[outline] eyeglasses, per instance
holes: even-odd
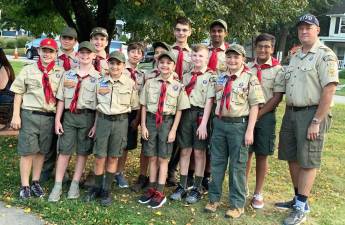
[[[268,49],[273,47],[269,45],[268,45],[257,45],[256,48],[261,49]]]
[[[189,31],[189,29],[185,29],[175,28],[176,33],[177,32],[181,32],[185,33]]]

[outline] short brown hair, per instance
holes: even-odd
[[[128,45],[127,52],[130,52],[132,50],[137,50],[141,51],[142,55],[144,55],[144,45],[142,43],[138,42],[134,42],[132,43],[131,43]]]
[[[192,47],[192,51],[194,52],[198,52],[202,50],[206,50],[209,51],[208,47],[206,45],[202,44],[197,44],[193,46]]]
[[[270,34],[266,33],[264,33],[260,34],[260,35],[256,37],[255,42],[255,46],[257,46],[258,42],[265,41],[270,41],[272,45],[273,48],[275,45],[276,40],[274,36]]]
[[[180,17],[178,18],[177,18],[174,25],[175,28],[177,24],[179,24],[188,25],[191,29],[191,21],[186,17]]]

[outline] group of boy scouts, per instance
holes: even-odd
[[[338,81],[338,62],[334,52],[319,41],[319,22],[315,16],[308,14],[299,18],[297,25],[298,36],[302,46],[291,58],[288,66],[283,68],[273,56],[276,37],[265,33],[259,35],[255,40],[255,58],[253,62],[246,64],[246,53],[243,47],[237,44],[228,44],[224,41],[228,30],[227,23],[219,18],[209,25],[210,45],[195,44],[191,49],[188,44],[188,38],[191,34],[191,22],[186,18],[178,18],[172,30],[177,41],[171,46],[163,42],[153,42],[154,55],[153,70],[144,72],[137,68],[144,55],[144,46],[139,43],[128,44],[128,58],[118,50],[107,54],[105,49],[109,42],[107,30],[98,26],[91,31],[90,40],[79,43],[78,51],[74,53],[73,48],[77,41],[77,32],[72,28],[66,27],[60,34],[61,48],[53,39],[47,38],[41,41],[38,62],[24,67],[10,88],[15,94],[12,127],[19,130],[17,150],[20,156],[21,198],[42,197],[46,194],[40,185],[42,168],[46,158],[57,152],[54,186],[47,200],[55,203],[61,199],[63,181],[72,153],[77,154],[73,177],[67,195],[68,200],[80,198],[79,184],[89,155],[94,154],[94,181],[85,197],[87,202],[99,199],[102,206],[109,206],[112,202],[111,188],[114,180],[120,188],[130,187],[124,175],[127,152],[137,148],[139,124],[141,129],[140,173],[136,182],[130,189],[136,192],[144,191],[138,202],[154,209],[163,206],[167,199],[164,193],[164,185],[177,186],[169,198],[175,201],[186,201],[189,205],[198,202],[203,194],[208,193],[208,201],[204,211],[212,213],[216,212],[220,205],[224,177],[227,169],[229,177],[229,208],[225,213],[225,217],[238,218],[244,213],[246,199],[249,195],[248,181],[253,153],[256,158],[256,185],[250,204],[256,210],[264,207],[263,189],[264,179],[268,169],[268,156],[274,154],[276,116],[275,112],[285,93],[286,107],[279,138],[278,158],[287,161],[295,194],[291,201],[275,203],[275,207],[292,210],[283,223],[289,225],[303,223],[310,209],[307,201],[320,165],[325,134],[330,127],[332,100]],[[180,176],[177,185],[175,175],[178,164]]]

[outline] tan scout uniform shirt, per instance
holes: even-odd
[[[137,68],[136,69],[135,77],[136,76],[135,86],[138,91],[139,97],[145,82],[145,73]],[[131,75],[128,69],[131,68],[131,67],[128,61],[126,63],[126,67],[124,71],[124,74],[132,80]]]
[[[183,60],[183,74],[191,71],[192,67],[191,59],[191,55],[192,51],[188,45],[183,47],[183,51],[184,55]],[[172,51],[174,54],[177,60],[178,55],[179,51],[173,48],[176,46],[177,46],[176,43],[172,45]]]
[[[206,72],[206,67],[201,70],[203,74],[198,76],[197,79],[196,83],[194,87],[189,96],[189,101],[192,106],[203,108],[205,107],[206,101],[208,98],[207,94],[209,91],[209,89],[214,89],[213,84],[210,83],[211,77],[215,77],[216,76],[209,72]],[[183,83],[185,87],[188,85],[192,78],[192,73],[190,72],[183,75]]]
[[[273,97],[273,93],[277,92],[284,93],[285,91],[285,85],[284,74],[282,71],[282,66],[280,65],[276,65],[276,66],[261,70],[262,72],[262,76],[261,85],[264,95],[265,99],[265,103]],[[252,62],[248,63],[248,67],[249,67],[253,75],[257,75],[257,68],[253,65],[257,64],[257,61]],[[265,64],[272,66],[272,62],[271,57]]]
[[[139,110],[139,99],[137,90],[136,90],[134,81],[126,76],[122,74],[118,80],[113,80],[112,76],[105,76],[99,79],[96,87],[97,95],[97,101],[98,103],[96,109],[100,112],[104,114],[111,115],[126,113],[130,112],[132,110]]]
[[[258,78],[250,72],[243,72],[243,67],[235,74],[238,78],[233,82],[232,87],[232,91],[230,97],[230,112],[226,107],[226,100],[224,100],[223,110],[222,113],[222,117],[235,117],[248,116],[251,106],[257,105],[265,102],[262,89],[260,84]],[[213,90],[208,96],[212,97],[216,96],[216,104],[217,104],[215,112],[216,115],[219,115],[219,110],[224,89],[227,80],[226,77],[229,74],[223,73],[219,75]]]
[[[307,54],[302,53],[300,48],[291,58],[289,66],[285,70],[286,92],[286,102],[288,106],[304,107],[307,106],[318,105],[321,97],[322,89],[329,83],[333,82],[337,83],[339,82],[338,75],[338,61],[336,56],[333,51],[324,45],[318,40],[309,51]]]
[[[219,48],[222,50],[218,52],[217,53],[217,67],[216,67],[218,72],[225,72],[227,68],[226,61],[226,54],[225,56],[226,46],[224,42]],[[209,58],[210,58],[212,54],[212,49],[214,48],[211,44],[209,47],[208,45],[209,51]]]
[[[89,76],[85,78],[81,81],[81,85],[79,91],[79,95],[77,103],[77,109],[87,109],[96,110],[96,87],[99,77],[99,72],[95,70],[93,66],[89,72]],[[63,74],[63,78],[61,79],[59,87],[57,93],[56,98],[62,101],[64,101],[65,109],[69,109],[73,98],[78,81],[78,76],[77,76],[79,69],[74,69],[67,71]]]
[[[178,81],[173,78],[173,74],[171,74],[167,81],[167,88],[166,95],[164,103],[163,111],[163,115],[175,115],[176,111],[185,109],[190,108],[188,97],[186,93],[182,84]],[[140,104],[146,106],[147,111],[151,113],[156,113],[158,109],[158,103],[160,95],[161,90],[161,86],[163,79],[160,75],[158,77],[150,79],[145,83],[144,88],[140,96]]]
[[[146,72],[144,76],[145,82],[149,79],[157,77],[159,74],[158,68],[156,67]]]
[[[73,52],[68,55],[71,67],[71,69],[77,68],[79,66],[79,62],[77,58],[77,53],[75,52]],[[57,57],[55,62],[56,64],[57,65],[63,68],[63,63],[64,61],[58,58],[62,55],[65,54],[61,49],[61,47],[58,51],[58,57]]]
[[[22,95],[23,99],[21,106],[22,109],[33,110],[33,111],[56,112],[56,104],[54,103],[47,104],[45,98],[42,82],[43,73],[38,69],[37,63],[33,63],[24,67],[16,78],[12,85],[10,90],[15,93]],[[48,73],[50,84],[52,88],[53,94],[55,96],[61,79],[64,71],[62,67],[56,66]]]

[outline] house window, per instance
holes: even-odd
[[[345,17],[341,18],[341,23],[339,29],[339,33],[341,34],[345,34],[345,18],[343,18]]]

